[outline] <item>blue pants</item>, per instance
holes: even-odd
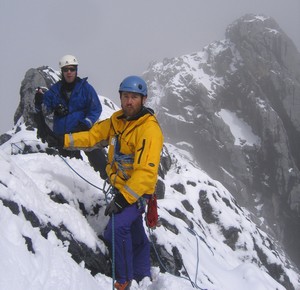
[[[145,232],[143,224],[142,215],[144,211],[144,208],[138,208],[137,204],[134,204],[127,207],[120,213],[114,215],[114,225],[115,257],[115,264],[116,280],[121,283],[134,279],[138,281],[142,280],[145,276],[151,277],[150,268],[150,244]],[[104,237],[111,245],[112,241],[112,218],[110,218],[109,222],[104,232]]]

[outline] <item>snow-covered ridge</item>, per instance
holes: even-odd
[[[96,251],[100,251],[107,256],[107,250],[100,237],[107,221],[103,214],[105,203],[105,197],[102,191],[94,187],[102,188],[102,181],[85,160],[63,159],[57,155],[49,155],[43,152],[47,148],[35,136],[35,130],[27,129],[24,123],[20,122],[11,139],[0,147],[0,166],[1,170],[0,187],[0,223],[1,227],[0,244],[1,259],[0,268],[8,274],[0,277],[0,283],[7,290],[19,289],[25,285],[27,289],[53,289],[58,285],[63,289],[109,289],[112,282],[109,276],[100,272],[92,275],[84,261],[78,264],[71,258],[72,248],[70,242],[61,240],[56,230],[49,231],[47,235],[42,234],[44,224],[51,224],[56,227],[66,228],[65,235],[70,235],[77,241]],[[165,152],[171,160],[171,166],[160,179],[165,185],[164,199],[159,199],[159,213],[162,225],[155,230],[151,236],[162,261],[169,272],[183,277],[184,279],[160,272],[158,259],[153,254],[153,284],[140,288],[133,282],[133,289],[169,289],[170,285],[184,289],[193,289],[192,282],[199,287],[207,289],[233,289],[240,290],[243,284],[243,289],[286,289],[277,282],[296,286],[298,278],[297,272],[290,267],[288,259],[276,249],[276,243],[252,222],[250,213],[239,206],[229,192],[217,181],[212,179],[195,164],[190,153],[170,144],[165,144]],[[28,218],[28,211],[36,217],[40,226],[35,226]],[[90,184],[80,178],[74,171],[92,183]],[[270,272],[275,266],[279,269],[275,274]],[[173,259],[177,260],[177,265],[174,269]],[[11,204],[18,210],[13,212]],[[28,154],[22,154],[29,149]],[[94,208],[99,207],[98,213]]]

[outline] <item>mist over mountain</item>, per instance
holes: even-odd
[[[225,185],[240,203],[249,209],[260,219],[259,223],[266,226],[284,244],[296,263],[300,266],[300,229],[299,208],[300,194],[299,179],[300,153],[299,149],[300,137],[300,55],[292,41],[280,28],[274,19],[261,15],[245,15],[230,25],[226,30],[226,38],[208,45],[201,51],[151,64],[144,76],[150,84],[150,95],[154,95],[151,104],[157,114],[166,136],[174,143],[192,152],[196,162],[211,176]]]
[[[227,27],[225,39],[212,43],[199,52],[150,64],[144,76],[149,86],[148,105],[154,109],[163,129],[166,141],[162,155],[157,189],[161,226],[148,235],[153,243],[151,256],[153,277],[153,284],[143,288],[133,285],[133,289],[169,289],[170,285],[184,289],[300,289],[299,212],[299,166],[300,158],[297,147],[300,136],[299,104],[300,92],[300,56],[294,44],[273,19],[262,15],[245,15]],[[29,289],[56,289],[55,285],[63,280],[63,289],[81,289],[82,285],[67,278],[84,279],[91,289],[108,289],[111,275],[111,261],[101,235],[107,221],[103,215],[105,204],[104,184],[85,160],[63,159],[36,138],[36,129],[32,117],[35,87],[48,87],[59,79],[59,74],[48,66],[28,69],[20,88],[20,102],[14,117],[15,125],[13,129],[0,137],[1,160],[0,201],[3,223],[9,220],[18,225],[14,231],[15,240],[6,238],[11,231],[9,227],[2,227],[1,242],[13,256],[15,244],[21,245],[20,255],[14,257],[15,263],[0,262],[15,282],[10,284],[5,277],[0,278],[0,284],[7,289],[17,289],[26,282]],[[101,120],[108,117],[119,107],[108,98],[99,96],[104,109]],[[57,258],[46,254],[50,248],[52,252],[58,251],[67,266],[56,272]],[[14,271],[16,263],[21,268],[29,265],[27,273]],[[52,281],[46,278],[47,268],[52,275]],[[30,282],[29,276],[40,277]],[[45,263],[48,258],[53,264]],[[86,177],[90,184],[80,177]]]

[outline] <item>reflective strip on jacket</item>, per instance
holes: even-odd
[[[53,129],[54,133],[60,135],[68,133],[75,131],[74,130],[80,122],[88,126],[90,129],[94,123],[98,120],[102,111],[102,107],[98,96],[94,88],[87,82],[87,78],[82,79],[77,77],[76,84],[68,101],[62,97],[61,93],[62,81],[59,81],[52,86],[44,95],[43,100],[43,111],[45,115],[52,113],[59,104],[63,104],[64,108],[68,108],[68,114],[65,116],[58,116],[54,115],[53,124]]]
[[[108,156],[108,164],[106,170],[110,179],[110,183],[119,190],[130,204],[134,203],[141,196],[145,194],[154,194],[158,176],[158,170],[160,162],[160,155],[163,144],[163,135],[161,129],[155,116],[149,112],[135,120],[128,121],[119,117],[123,115],[121,110],[112,114],[111,118],[96,123],[89,131],[70,134],[65,135],[64,143],[66,148],[84,149],[101,145],[109,145]],[[124,175],[116,162],[113,162],[115,145],[116,143],[115,137],[119,139],[120,153],[127,155],[133,154],[134,157],[132,166],[127,166]]]

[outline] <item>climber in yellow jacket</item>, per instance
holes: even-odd
[[[138,282],[147,277],[151,278],[150,267],[150,245],[144,229],[142,215],[145,209],[144,199],[152,195],[155,191],[158,175],[158,171],[163,143],[163,134],[152,109],[144,107],[147,97],[147,86],[144,80],[136,76],[131,76],[124,79],[120,85],[119,91],[122,109],[116,112],[108,119],[96,123],[89,131],[67,134],[60,138],[53,138],[51,136],[47,139],[49,146],[63,146],[69,149],[85,149],[100,146],[109,146],[108,153],[108,162],[106,170],[110,184],[114,187],[114,199],[106,206],[105,215],[114,216],[114,223],[113,227],[111,218],[104,232],[104,238],[111,243],[114,239],[116,276],[115,288],[120,290],[129,289],[132,278]]]
[[[160,154],[162,147],[163,139],[160,127],[151,109],[144,107],[135,116],[126,116],[122,110],[115,112],[110,118],[95,124],[90,131],[65,135],[64,142],[65,148],[79,148],[84,150],[87,147],[92,147],[104,145],[109,145],[108,154],[108,164],[106,168],[110,184],[117,188],[120,192],[130,204],[136,202],[138,198],[144,194],[153,194],[157,180],[158,167],[160,160]],[[125,157],[123,161],[121,155],[133,158],[133,163],[129,164]]]

